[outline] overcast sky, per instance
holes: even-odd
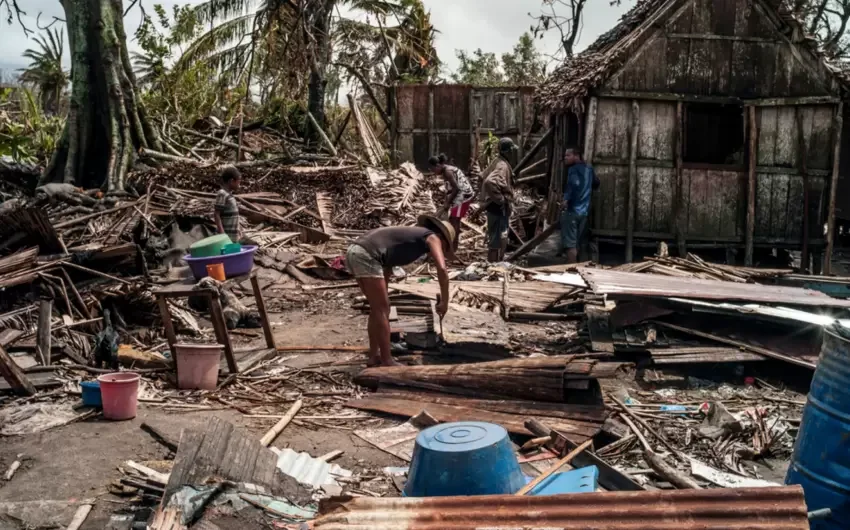
[[[534,23],[529,14],[538,15],[541,9],[541,0],[424,0],[425,5],[431,10],[432,20],[439,33],[437,37],[437,51],[449,70],[456,68],[455,51],[459,49],[470,50],[480,48],[487,52],[500,54],[510,50],[523,32],[528,31]],[[622,7],[612,7],[609,0],[588,0],[578,49],[588,45],[601,33],[613,26],[622,14],[633,2],[626,1]],[[5,11],[0,18],[0,69],[15,70],[26,65],[26,61],[21,56],[26,49],[35,45],[17,24],[5,26]],[[64,14],[59,0],[26,0],[20,3],[28,11],[24,21],[30,29],[36,29],[36,16],[40,11],[42,26],[54,16],[62,18]],[[142,0],[151,13],[153,3],[162,3],[169,11],[174,4],[197,4],[202,0]],[[128,15],[125,21],[127,33],[132,36],[138,26],[140,13],[136,7]],[[557,50],[557,35],[551,34],[539,42],[540,50],[550,54]],[[135,42],[130,42],[130,49],[136,48]],[[130,0],[124,0],[126,6]]]

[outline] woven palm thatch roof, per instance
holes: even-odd
[[[637,0],[636,5],[621,17],[617,25],[602,35],[586,49],[570,58],[557,68],[539,88],[535,96],[543,109],[552,112],[581,109],[585,98],[594,89],[604,84],[639,48],[650,34],[663,24],[665,17],[690,0]],[[804,24],[787,9],[784,0],[761,0],[762,4],[774,13],[780,31],[797,44],[806,48],[824,62],[828,69],[840,79],[845,77],[839,74],[843,70],[850,71],[846,65],[830,64],[820,49],[817,39],[806,33]]]

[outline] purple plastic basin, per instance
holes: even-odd
[[[253,267],[254,254],[258,247],[256,246],[243,246],[242,250],[237,253],[215,256],[199,258],[193,258],[189,255],[183,256],[190,268],[196,280],[209,276],[205,267],[210,264],[221,263],[224,265],[225,273],[226,277],[230,278],[250,273]]]

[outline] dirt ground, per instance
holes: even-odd
[[[142,462],[164,460],[169,452],[139,428],[142,422],[150,423],[178,440],[182,429],[204,427],[213,415],[261,437],[276,420],[265,418],[246,418],[236,410],[166,412],[154,404],[141,403],[138,418],[125,422],[94,420],[68,425],[35,435],[5,438],[0,443],[0,471],[22,454],[25,459],[22,467],[9,483],[0,480],[0,509],[27,520],[31,525],[67,525],[81,499],[98,499],[82,529],[87,530],[104,529],[111,514],[126,503],[108,493],[107,486],[122,475],[117,467],[128,459]],[[356,289],[317,291],[309,294],[291,290],[286,284],[268,287],[267,303],[274,312],[270,316],[278,346],[318,346],[327,345],[366,346],[366,316],[350,307]],[[363,469],[405,465],[402,461],[366,443],[346,428],[308,428],[292,423],[273,444],[278,447],[288,447],[317,456],[336,450],[345,451],[336,463],[356,474]],[[510,340],[521,351],[558,351],[575,336],[575,322],[541,322],[537,324],[507,324]],[[292,353],[286,364],[297,369],[345,361],[344,372],[354,374],[365,361],[365,355],[349,352]],[[632,373],[618,380],[605,381],[606,391],[623,386],[630,388],[634,395],[668,385],[637,385]],[[233,335],[237,348],[263,345],[261,330]],[[722,381],[734,376],[709,365],[696,367],[700,375]],[[786,464],[779,462],[776,470],[762,470],[767,478],[782,480]],[[243,528],[236,522],[223,519],[221,528]],[[21,528],[0,519],[0,530]],[[677,386],[675,378],[669,386]]]
[[[106,492],[107,484],[121,476],[117,466],[127,460],[144,461],[163,460],[168,454],[167,450],[140,429],[140,424],[147,421],[177,440],[183,428],[203,428],[213,415],[245,429],[261,437],[274,421],[266,419],[246,419],[238,412],[231,410],[184,412],[165,412],[155,406],[140,403],[138,417],[127,422],[91,421],[72,424],[34,435],[5,438],[0,443],[0,469],[5,469],[21,453],[27,458],[10,483],[0,480],[0,507],[8,508],[7,503],[29,503],[8,511],[27,514],[32,525],[68,524],[76,507],[69,508],[61,503],[47,505],[34,503],[41,500],[66,501],[99,498],[98,502],[82,528],[86,530],[104,529],[111,514],[123,503]],[[295,307],[290,311],[269,315],[279,345],[360,345],[364,343],[366,316],[344,307],[350,304],[351,290],[346,290],[341,298],[335,291],[318,297],[307,308]],[[373,447],[346,430],[326,429],[311,430],[291,424],[272,445],[308,452],[316,456],[340,449],[346,452],[334,462],[355,472],[366,463],[372,467],[404,464],[400,460]],[[357,354],[316,353],[299,355],[286,363],[300,367],[351,358],[357,360]],[[323,307],[323,314],[316,313],[316,307]],[[0,530],[7,530],[1,520]]]

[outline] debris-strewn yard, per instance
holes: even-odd
[[[432,309],[439,287],[427,261],[396,270],[390,288],[395,356],[405,367],[365,368],[367,303],[340,261],[349,240],[371,227],[414,222],[416,213],[432,210],[443,189],[408,163],[393,172],[331,161],[249,167],[238,200],[243,213],[243,232],[259,247],[251,276],[195,284],[182,260],[190,243],[210,234],[216,176],[214,169],[175,164],[132,174],[134,194],[104,196],[67,187],[39,188],[33,197],[19,196],[4,204],[2,276],[0,434],[0,467],[8,471],[0,489],[0,506],[10,527],[69,525],[76,515],[84,528],[130,528],[134,521],[162,530],[201,521],[208,528],[300,528],[301,522],[321,527],[334,519],[342,495],[379,500],[401,497],[418,432],[437,423],[477,420],[502,425],[510,434],[523,474],[534,478],[570,452],[568,468],[596,467],[598,489],[612,491],[773,487],[783,483],[824,332],[850,303],[803,287],[791,269],[747,268],[711,263],[694,254],[679,258],[664,254],[613,268],[588,262],[565,266],[548,256],[545,243],[517,262],[485,264],[483,230],[474,216],[465,228],[459,254],[467,263],[452,265],[450,311],[441,323]],[[163,304],[177,342],[221,343],[207,299],[221,305],[230,348],[223,357],[216,390],[178,391]],[[116,361],[121,371],[141,374],[138,416],[126,422],[110,421],[81,402],[81,383],[110,372]],[[114,355],[101,349],[105,337],[118,345]]]

